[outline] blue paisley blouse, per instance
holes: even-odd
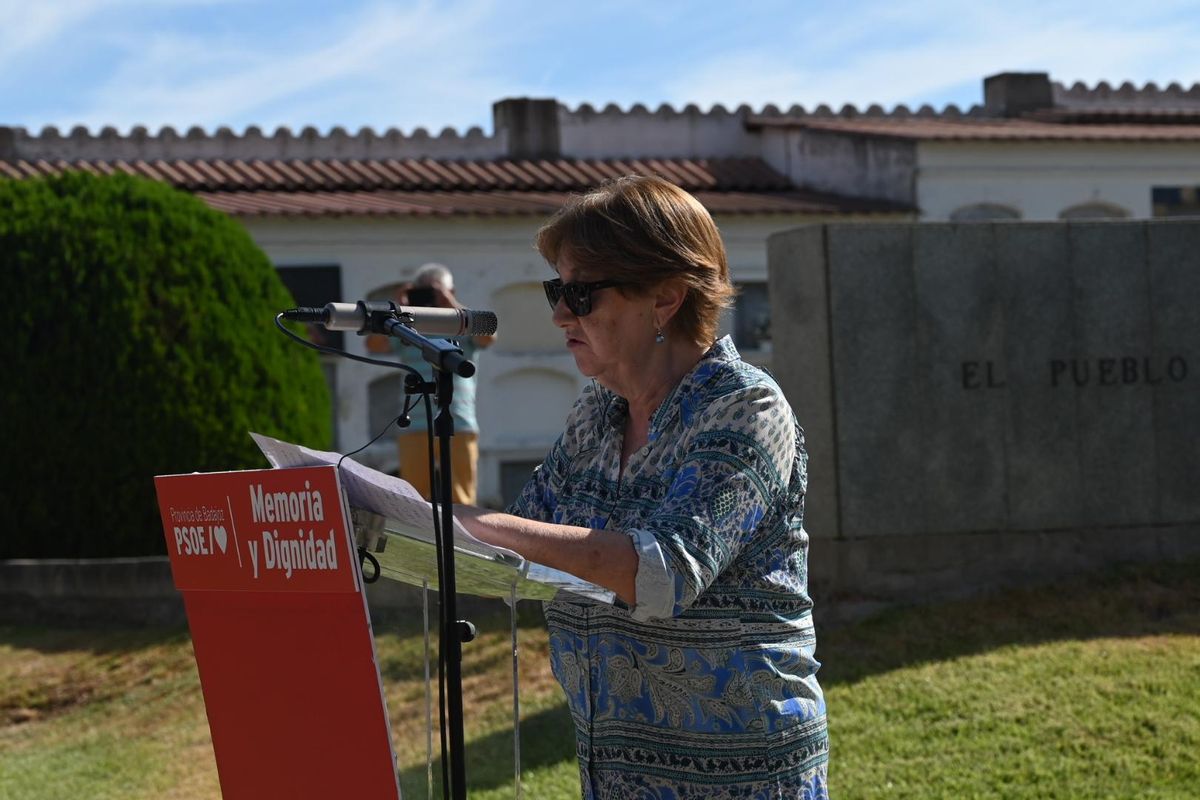
[[[807,459],[800,428],[779,387],[766,372],[743,362],[728,337],[717,342],[671,392],[652,418],[648,445],[630,456],[622,475],[620,461],[627,402],[593,382],[576,402],[563,433],[509,511],[530,519],[626,532],[639,553],[636,606],[601,605],[565,593],[546,605],[553,672],[565,690],[574,723],[584,799],[826,798],[827,734],[824,697],[816,679],[815,638],[807,586],[807,535],[802,526]]]

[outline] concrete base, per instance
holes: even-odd
[[[809,573],[819,627],[827,628],[863,619],[888,608],[936,602],[1015,587],[1047,584],[1122,564],[1200,559],[1200,522],[1150,527],[1115,527],[1081,531],[987,532],[951,534],[864,537],[853,539],[815,538],[811,544]],[[103,627],[178,626],[187,624],[181,597],[175,589],[166,557],[137,559],[14,561],[0,562],[0,624]],[[390,581],[368,586],[368,602],[377,631],[420,613],[423,601],[421,589]],[[463,617],[508,613],[503,601],[461,596],[457,605]],[[429,597],[431,625],[436,628],[436,594]]]
[[[1081,531],[982,532],[978,533],[864,537],[853,539],[814,539],[810,553],[810,585],[816,604],[816,618],[822,627],[854,621],[891,607],[932,603],[1011,588],[1046,584],[1099,571],[1118,564],[1178,561],[1200,558],[1200,522],[1187,524],[1144,527],[1115,527]]]
[[[182,598],[174,588],[169,561],[165,556],[140,558],[15,560],[0,561],[0,624],[43,625],[61,627],[112,627],[183,626],[186,620]]]
[[[187,623],[182,595],[175,589],[169,560],[165,557],[63,560],[57,559],[0,561],[0,625],[40,625],[56,627],[123,628],[153,626],[180,627]],[[367,586],[368,605],[377,631],[386,631],[388,626],[420,614],[424,602],[421,589],[389,580]],[[457,606],[460,616],[468,617],[508,613],[504,601],[459,595]],[[437,592],[429,593],[430,627],[437,629]]]

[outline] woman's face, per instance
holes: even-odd
[[[626,297],[615,287],[595,290],[591,295],[592,311],[581,318],[573,314],[564,300],[559,300],[553,311],[553,321],[565,334],[567,347],[582,375],[594,378],[604,386],[624,396],[628,396],[654,343],[653,295]],[[606,276],[589,274],[576,268],[568,253],[562,253],[556,266],[559,276],[564,283],[603,280]]]

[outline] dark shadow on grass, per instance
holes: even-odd
[[[0,624],[0,645],[8,645],[48,654],[71,651],[89,651],[99,654],[131,652],[144,648],[189,640],[191,634],[186,626],[172,625],[125,628],[106,626],[76,627],[52,625],[5,624]],[[474,614],[466,615],[480,630],[509,630],[510,618],[508,609],[501,600],[491,602],[478,601],[474,607]],[[423,628],[422,611],[418,608],[409,613],[384,622],[374,622],[373,629],[376,635],[393,635],[405,638],[421,635]],[[518,604],[518,630],[543,627],[544,623],[540,603],[522,602]],[[435,654],[437,637],[437,607],[435,602],[430,609],[431,641]],[[398,677],[411,677],[406,673]]]
[[[526,717],[521,723],[521,763],[523,771],[550,766],[575,759],[574,727],[566,706],[558,706]],[[468,790],[486,790],[511,784],[514,778],[513,761],[513,739],[511,730],[505,730],[466,742],[466,773]],[[426,797],[426,767],[421,765],[401,771],[400,776],[404,797]],[[434,797],[441,797],[441,758],[434,761]],[[438,745],[435,731],[435,750]]]
[[[1054,641],[1178,634],[1200,635],[1200,561],[1121,566],[1096,574],[1034,588],[1009,590],[976,598],[893,610],[862,622],[827,631],[820,630],[820,607],[817,606],[819,679],[826,686],[858,681],[868,676],[908,666],[941,661],[1015,645],[1030,645]]]
[[[380,671],[384,680],[393,682],[424,679],[425,653],[423,643],[424,624],[418,611],[411,617],[385,625],[376,624],[372,627],[377,636],[396,637],[406,645],[398,650],[382,645],[378,651]],[[476,627],[477,635],[498,634],[507,637],[511,632],[511,612],[501,603],[498,608],[477,610],[475,614],[465,615]],[[521,602],[518,606],[518,638],[522,640],[528,631],[540,632],[545,626],[541,603]],[[429,642],[432,669],[436,670],[438,647],[437,612],[436,607],[431,610]],[[495,663],[476,664],[476,670],[507,667],[507,656],[498,650]]]
[[[176,626],[133,629],[36,627],[4,625],[0,627],[0,644],[50,654],[73,651],[88,651],[98,655],[121,653],[130,653],[151,647],[184,642],[190,639],[188,628]]]

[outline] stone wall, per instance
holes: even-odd
[[[807,526],[814,538],[813,580],[820,593],[872,603],[959,593],[1099,567],[1112,562],[1200,555],[1200,267],[1200,222],[1059,223],[811,225],[770,237],[768,255],[776,374],[808,433],[811,477]]]
[[[186,622],[182,599],[175,589],[168,560],[165,556],[144,558],[24,560],[0,561],[0,624],[81,627],[134,627],[146,625],[183,626]]]
[[[505,130],[489,137],[478,128],[472,128],[463,135],[449,128],[435,136],[420,128],[408,135],[394,129],[378,134],[367,128],[352,134],[339,127],[324,134],[309,126],[294,134],[289,128],[280,128],[270,135],[253,125],[240,134],[224,127],[211,134],[194,127],[183,134],[168,126],[153,134],[140,126],[123,135],[111,127],[94,134],[79,126],[64,135],[51,126],[35,135],[22,128],[0,127],[0,160],[122,160],[130,162],[163,159],[308,159],[331,158],[364,159],[450,158],[490,159],[505,156],[507,148],[507,136]]]
[[[916,206],[917,143],[913,140],[878,137],[848,136],[824,131],[799,128],[768,127],[763,129],[763,158],[773,167],[789,177],[794,183],[818,190],[847,195],[887,200]]]
[[[149,626],[183,627],[187,623],[182,596],[175,588],[168,558],[164,556],[139,558],[14,560],[0,561],[0,625],[37,625],[91,628],[133,628]],[[378,632],[390,625],[423,613],[422,589],[393,581],[382,581],[367,586],[368,606]],[[507,608],[502,600],[460,596],[456,605],[462,614],[470,616],[503,615]],[[431,628],[436,638],[437,616],[437,593],[432,590],[427,597]]]

